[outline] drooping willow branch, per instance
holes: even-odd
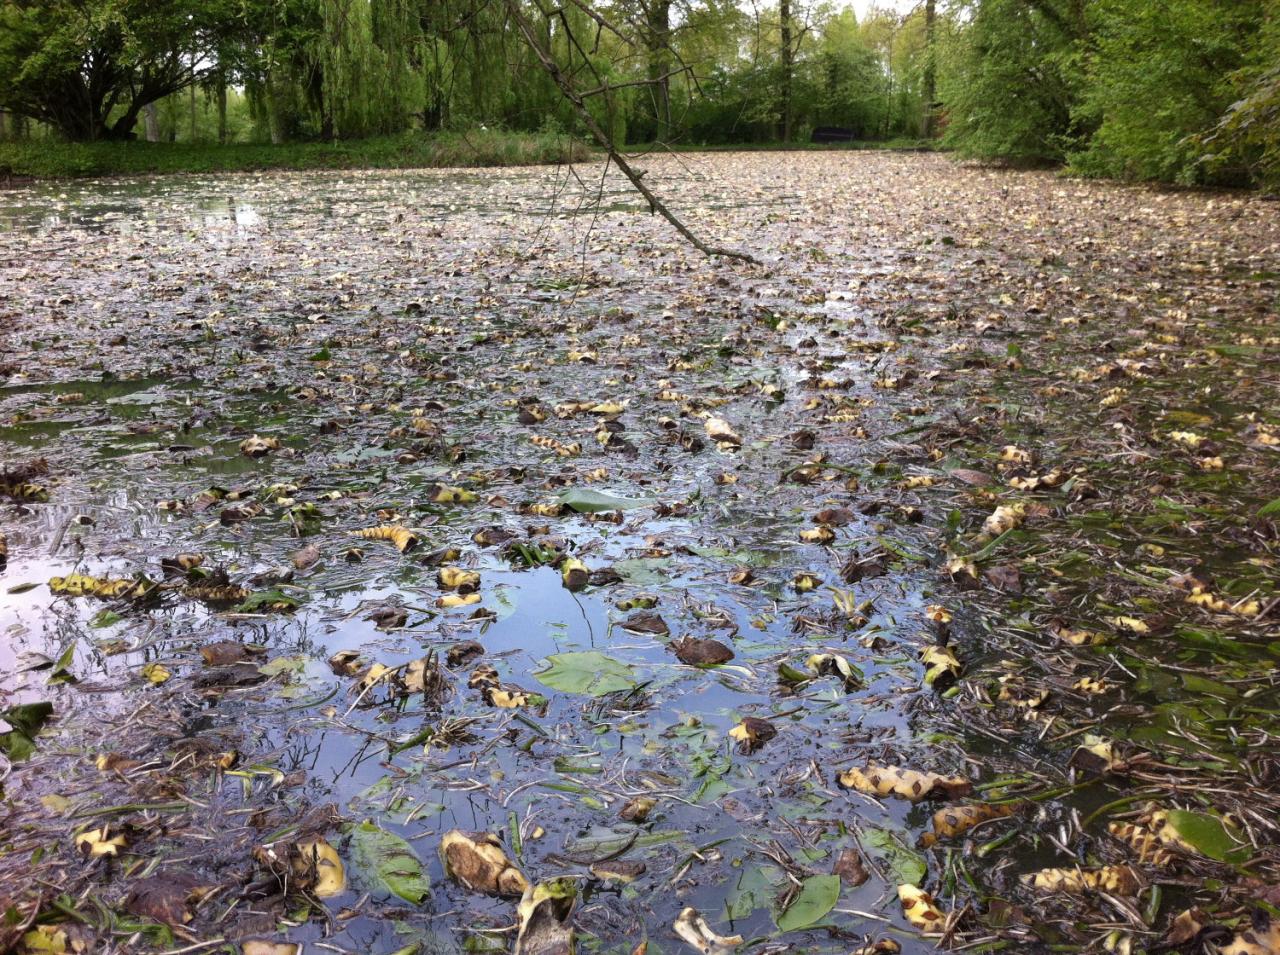
[[[705,255],[716,255],[757,264],[759,260],[744,252],[709,245],[691,231],[643,181],[644,173],[635,170],[614,143],[613,138],[590,113],[584,96],[579,90],[573,78],[561,68],[520,5],[519,0],[504,0],[509,14],[527,44],[534,52],[542,66],[572,107],[587,130],[618,168],[657,213],[669,222],[684,239]],[[612,87],[603,83],[592,93],[605,92]],[[563,17],[571,42],[577,42]]]

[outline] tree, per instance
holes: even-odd
[[[51,125],[70,140],[130,139],[141,112],[147,105],[196,83],[207,67],[200,54],[211,47],[213,27],[220,11],[215,3],[194,4],[175,0],[0,0],[0,108]]]
[[[1240,93],[1233,78],[1245,65],[1263,19],[1266,0],[1096,0],[1090,13],[1093,26],[1082,95],[1075,113],[1080,123],[1094,130],[1086,147],[1072,156],[1073,165],[1086,172],[1120,177],[1198,183],[1210,178],[1199,137],[1214,127]]]
[[[1085,37],[1079,0],[969,0],[962,9],[969,21],[958,35],[949,70],[941,83],[949,121],[946,141],[968,155],[1019,161],[1059,161],[1065,158],[1085,132],[1075,128],[1073,114],[1080,97],[1079,54]]]

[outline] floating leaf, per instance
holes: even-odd
[[[12,707],[0,713],[0,718],[11,727],[8,731],[0,734],[0,750],[15,763],[29,758],[36,750],[35,740],[40,730],[53,714],[53,705],[47,702],[37,702]]]
[[[1221,818],[1205,813],[1174,809],[1164,812],[1165,827],[1184,845],[1203,855],[1220,862],[1240,862],[1249,857],[1250,850],[1234,837]],[[1166,834],[1162,829],[1157,832],[1163,838]]]
[[[619,510],[624,511],[648,506],[654,503],[653,498],[640,498],[636,499],[619,497],[606,493],[586,488],[572,487],[561,492],[556,498],[559,502],[580,513],[598,513]]]
[[[924,879],[927,873],[927,863],[922,855],[910,847],[894,831],[876,827],[866,827],[862,834],[862,842],[867,852],[887,870],[891,882],[917,884]]]
[[[829,913],[839,899],[841,888],[840,878],[836,875],[817,875],[804,879],[799,893],[781,914],[775,920],[780,931],[786,932],[805,928],[815,924]]]
[[[352,861],[367,881],[412,904],[420,904],[430,893],[430,883],[419,859],[408,842],[401,837],[370,822],[364,822],[350,829]]]
[[[636,685],[636,672],[634,667],[595,651],[554,654],[547,657],[550,667],[533,675],[539,682],[563,692],[596,696],[633,689]]]

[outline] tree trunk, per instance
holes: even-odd
[[[650,83],[650,93],[653,98],[655,129],[654,140],[664,141],[669,138],[671,130],[670,87],[671,56],[670,39],[670,14],[671,0],[651,0],[645,9],[647,23],[646,42],[648,57],[648,75]]]
[[[281,119],[281,113],[275,78],[272,70],[268,68],[265,74],[265,86],[269,131],[272,144],[279,145],[283,143],[284,138]]]
[[[934,115],[936,96],[936,38],[936,0],[926,0],[925,9],[925,64],[923,80],[923,99],[922,138],[929,139],[934,136]]]
[[[0,109],[0,141],[6,140],[8,131],[7,118],[7,113]]]
[[[785,142],[790,141],[792,132],[792,83],[794,71],[791,4],[790,0],[780,0],[779,12],[780,16],[780,54],[781,76],[780,105],[780,139]]]
[[[194,143],[197,139],[197,102],[196,85],[193,83],[190,87],[190,141]]]
[[[147,142],[160,142],[160,134],[158,112],[158,108],[156,102],[150,102],[144,108],[145,136]]]
[[[217,134],[219,144],[225,145],[227,140],[227,108],[228,96],[225,70],[218,73],[217,86],[218,125]]]

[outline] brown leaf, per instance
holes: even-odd
[[[678,640],[669,645],[682,663],[698,666],[707,666],[727,663],[734,658],[733,652],[727,645],[715,640],[689,637]]]
[[[655,613],[642,613],[634,613],[622,621],[621,626],[631,632],[652,634],[660,636],[668,635],[670,631],[667,625],[661,616]]]
[[[451,830],[444,835],[440,849],[446,872],[467,888],[495,895],[520,896],[529,886],[527,879],[506,855],[496,834]]]
[[[857,850],[850,848],[842,851],[833,864],[832,869],[832,874],[838,875],[844,884],[855,887],[864,884],[870,877],[861,857]]]
[[[299,570],[305,570],[315,564],[321,557],[321,549],[319,545],[312,543],[300,549],[293,554],[291,559],[295,568]]]
[[[167,872],[141,880],[133,885],[124,901],[124,908],[132,914],[174,926],[182,925],[190,921],[193,916],[189,902],[202,884],[193,874],[185,872]]]

